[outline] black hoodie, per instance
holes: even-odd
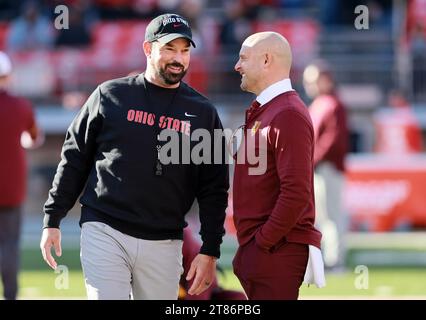
[[[91,95],[68,129],[62,151],[61,158],[44,210],[45,214],[44,227],[58,228],[61,220],[72,207],[81,193],[82,214],[80,224],[89,221],[103,222],[124,233],[138,238],[150,240],[183,239],[183,229],[186,225],[184,217],[196,198],[198,202],[203,245],[200,252],[207,255],[219,257],[224,228],[225,210],[227,206],[228,174],[228,166],[222,162],[221,164],[171,164],[163,166],[163,175],[157,177],[154,170],[157,157],[156,149],[158,128],[167,128],[179,132],[180,138],[199,128],[203,128],[211,131],[223,128],[215,108],[206,98],[181,81],[179,89],[168,89],[157,86],[145,80],[143,74],[108,81],[100,85]]]

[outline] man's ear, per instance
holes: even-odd
[[[271,64],[271,60],[272,56],[269,53],[265,53],[263,57],[264,59],[263,64],[264,62],[264,66],[270,65]]]
[[[150,58],[152,50],[152,43],[147,41],[144,41],[143,45],[143,49],[145,54],[147,58]]]

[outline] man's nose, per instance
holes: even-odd
[[[184,58],[182,53],[178,52],[177,52],[174,57],[174,62],[181,63],[179,64],[183,64],[183,62]]]
[[[239,72],[241,67],[240,62],[239,60],[235,65],[234,67],[235,71]]]

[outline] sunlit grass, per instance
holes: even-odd
[[[426,271],[421,269],[373,269],[369,271],[368,283],[364,280],[359,280],[360,274],[349,272],[338,274],[327,274],[327,287],[320,289],[310,286],[303,285],[300,292],[300,298],[310,299],[315,297],[322,298],[344,299],[351,298],[369,299],[384,298],[421,298],[426,299],[426,282],[422,279],[426,279]],[[65,273],[55,273],[55,271],[46,269],[45,271],[22,271],[20,275],[20,299],[85,299],[85,292],[83,276],[80,270],[72,270],[68,272],[69,279],[64,281]],[[224,275],[219,276],[221,286],[231,289],[240,290],[241,286],[231,270],[226,270]],[[368,285],[368,288],[356,288],[356,284],[363,286]]]
[[[317,297],[322,298],[331,297],[335,299],[360,298],[360,299],[381,298],[405,298],[421,298],[426,299],[426,281],[422,280],[426,278],[426,270],[422,269],[370,269],[367,276],[365,271],[360,273],[356,273],[351,270],[341,273],[335,274],[330,273],[326,275],[327,287],[319,289],[312,285],[308,287],[305,283],[300,291],[300,298],[311,299]],[[241,287],[235,276],[229,270],[225,275],[221,277],[221,282],[224,287],[231,289],[240,289]]]
[[[67,275],[63,272],[56,273],[52,270],[48,270],[44,271],[23,271],[20,275],[20,284],[19,299],[75,299],[73,298],[81,299],[85,299],[85,292],[83,276],[81,271],[75,270],[68,272],[68,279],[66,279]]]
[[[426,270],[418,268],[398,268],[394,269],[388,268],[384,269],[370,268],[367,276],[366,269],[359,273],[349,269],[340,273],[330,273],[326,275],[327,286],[321,289],[311,286],[303,285],[300,291],[300,299],[328,299],[354,299],[419,298],[426,299]],[[22,267],[19,278],[20,282],[19,299],[85,299],[85,290],[83,277],[80,266],[78,250],[64,250],[62,257],[58,259],[59,269],[57,273],[50,269],[41,258],[39,250],[26,250],[22,257]],[[242,290],[238,280],[230,269],[226,269],[224,273],[219,275],[220,285],[229,289]],[[2,293],[1,283],[0,288]]]

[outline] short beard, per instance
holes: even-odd
[[[167,85],[174,85],[180,82],[181,80],[185,75],[187,71],[183,67],[183,66],[179,64],[172,63],[166,65],[164,69],[160,67],[159,72],[160,76]],[[182,67],[183,71],[177,74],[165,71],[169,65],[170,66]]]
[[[247,85],[245,84],[243,84],[242,80],[240,86],[240,87],[242,91],[244,91],[249,92],[247,88]]]

